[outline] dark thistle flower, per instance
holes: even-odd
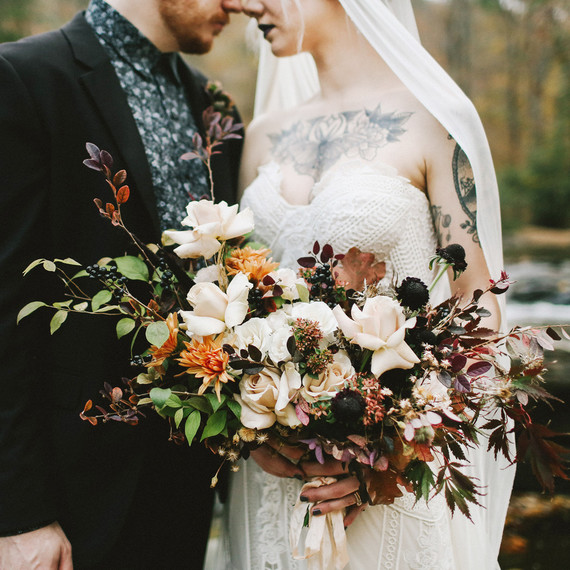
[[[404,306],[413,311],[417,310],[426,305],[429,300],[429,290],[425,283],[419,279],[414,277],[407,277],[402,282],[399,287],[396,288],[396,295],[399,302]]]
[[[348,423],[355,422],[361,418],[366,408],[366,403],[362,395],[358,392],[349,388],[345,388],[337,393],[331,402],[331,409],[336,419],[343,422]]]

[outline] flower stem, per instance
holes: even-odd
[[[447,264],[442,265],[440,270],[438,274],[431,284],[428,289],[428,292],[431,293],[437,283],[445,273],[451,265],[450,263],[445,263]]]

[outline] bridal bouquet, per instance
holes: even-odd
[[[367,485],[361,486],[361,498],[373,504],[388,504],[407,491],[424,500],[443,492],[450,509],[469,515],[469,504],[477,504],[478,484],[464,473],[469,448],[482,446],[513,461],[529,460],[543,488],[552,489],[554,476],[567,478],[561,456],[566,450],[552,440],[557,434],[531,420],[532,402],[553,399],[543,386],[543,352],[568,333],[561,327],[516,327],[502,335],[483,326],[490,313],[481,303],[483,296],[504,293],[510,284],[506,273],[467,300],[454,297],[432,307],[429,287],[412,275],[393,285],[371,279],[369,270],[358,265],[362,255],[356,248],[340,253],[316,243],[297,269],[279,267],[268,249],[245,240],[254,228],[252,211],[209,200],[188,203],[183,231],[166,231],[161,244],[145,244],[129,233],[140,255],[103,259],[82,269],[74,259],[35,260],[25,272],[39,266],[61,276],[66,288],[66,300],[52,304],[34,300],[20,311],[19,320],[46,305],[56,311],[50,323],[54,334],[71,311],[117,318],[116,336],[132,335],[134,375],[121,386],[104,384],[105,406],[87,401],[80,417],[92,424],[114,420],[134,425],[151,409],[169,422],[173,441],[202,442],[237,471],[239,459],[270,440],[302,446],[307,456],[321,462],[328,456],[346,463],[359,478],[367,467]],[[112,156],[89,143],[86,165],[104,174],[113,195],[112,202],[95,201],[99,213],[126,233],[120,210],[130,199],[125,171],[112,172]],[[186,158],[200,157],[207,165],[217,141],[234,136],[238,127],[227,114],[212,108],[206,112],[209,139]],[[466,268],[463,247],[454,244],[435,252],[431,263],[440,266],[439,277],[451,268],[456,276]],[[96,283],[98,291],[91,296],[82,281]],[[517,437],[517,450],[512,454],[512,437]],[[364,285],[351,290],[351,282]]]

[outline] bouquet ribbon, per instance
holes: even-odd
[[[327,570],[331,569],[342,570],[349,561],[344,524],[344,511],[337,511],[324,515],[314,516],[309,514],[309,525],[303,540],[304,523],[307,511],[314,504],[303,502],[298,498],[291,517],[289,538],[293,558],[297,560],[307,560],[308,570]],[[335,483],[337,479],[330,477],[318,477],[303,485],[300,495],[307,489]]]

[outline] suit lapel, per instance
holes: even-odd
[[[160,228],[150,169],[143,144],[130,108],[114,69],[88,23],[82,14],[78,14],[71,22],[62,28],[77,61],[82,64],[83,70],[79,75],[79,80],[88,93],[97,112],[112,137],[123,160],[129,176],[131,189],[136,188],[140,195],[153,221],[156,232],[160,232]],[[98,141],[84,141],[96,143]]]

